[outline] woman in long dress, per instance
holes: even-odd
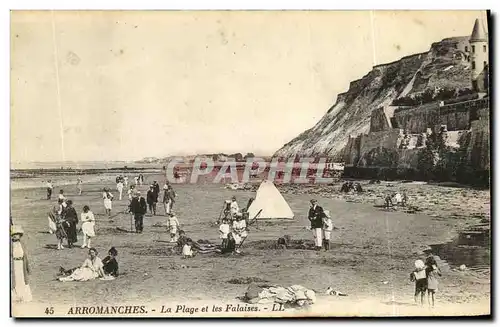
[[[113,196],[110,191],[106,188],[105,187],[103,194],[104,205],[106,213],[108,216],[109,217],[111,216],[112,204]]]
[[[82,226],[81,227],[84,236],[83,240],[83,244],[80,248],[86,248],[84,247],[90,248],[91,246],[91,240],[95,235],[94,227],[95,225],[95,218],[93,213],[90,209],[88,205],[83,206],[83,211],[81,215]]]
[[[11,287],[12,295],[12,299],[17,302],[28,302],[32,300],[32,296],[28,278],[31,272],[26,251],[21,242],[21,238],[23,234],[23,230],[21,226],[12,226],[11,229],[12,251],[12,259],[11,263],[12,281]]]
[[[97,256],[98,252],[95,248],[90,248],[88,253],[89,257],[85,260],[81,267],[74,270],[70,276],[64,277],[59,278],[59,280],[64,282],[69,281],[86,281],[106,276],[103,269],[103,264],[100,258]]]
[[[64,219],[66,209],[63,205],[63,200],[58,200],[58,204],[54,206],[48,215],[49,223],[49,232],[53,233],[57,236],[58,244],[57,249],[59,250],[64,249],[63,242],[64,239],[67,238],[65,227],[66,223]]]
[[[78,223],[78,215],[75,209],[72,205],[73,204],[72,200],[67,200],[67,205],[65,217],[66,225],[66,230],[68,246],[70,248],[72,248],[73,244],[77,242],[77,231],[76,227]]]

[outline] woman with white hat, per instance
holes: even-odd
[[[28,277],[31,272],[29,266],[27,254],[21,242],[21,238],[24,232],[21,226],[11,226],[12,254],[12,264],[11,269],[12,275],[12,281],[11,288],[13,300],[19,302],[30,302],[32,298],[31,290],[29,284]]]

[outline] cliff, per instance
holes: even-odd
[[[428,52],[408,56],[391,63],[376,66],[361,79],[351,82],[347,92],[339,94],[336,102],[316,125],[293,139],[276,152],[275,156],[287,157],[297,155],[303,156],[326,155],[335,159],[342,160],[342,150],[348,142],[350,136],[354,137],[360,134],[369,132],[370,126],[370,117],[373,110],[380,107],[388,107],[395,99],[405,96],[410,96],[423,93],[428,90],[435,90],[439,88],[462,90],[472,88],[469,66],[467,59],[468,54],[464,50],[464,45],[468,43],[468,37],[456,37],[445,39],[432,45]]]

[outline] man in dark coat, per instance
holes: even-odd
[[[140,192],[139,191],[135,193],[134,193],[130,206],[130,212],[132,212],[134,216],[135,223],[136,233],[142,233],[143,229],[143,219],[144,215],[147,211],[147,206],[144,197],[140,196]]]
[[[153,183],[154,191],[156,195],[156,202],[158,202],[158,198],[160,191],[160,187],[158,183],[156,182],[158,181],[154,181]]]
[[[73,204],[72,200],[69,200],[66,202],[67,206],[65,213],[65,230],[67,237],[68,246],[70,249],[73,245],[73,244],[77,242],[77,225],[79,221],[78,219],[78,215],[76,211],[72,205]]]
[[[308,218],[311,224],[311,230],[313,231],[315,240],[315,246],[316,250],[321,250],[322,246],[322,232],[324,212],[321,206],[317,205],[317,201],[314,199],[310,201],[311,204],[308,215]]]

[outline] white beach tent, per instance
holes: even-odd
[[[248,210],[249,215],[249,219],[252,219],[262,210],[256,219],[293,219],[294,215],[290,207],[273,182],[266,180],[261,183],[257,191],[255,199],[251,204]]]

